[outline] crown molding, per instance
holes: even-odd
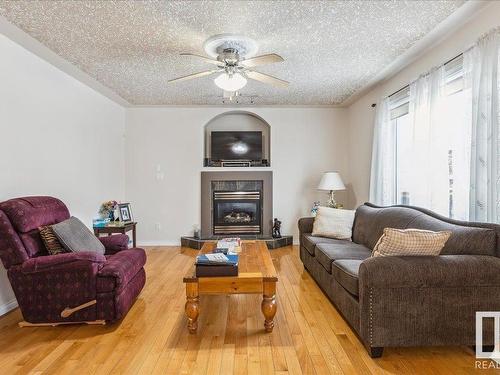
[[[217,109],[220,108],[235,109],[266,108],[280,108],[303,109],[310,108],[327,109],[331,109],[346,108],[342,105],[331,105],[299,104],[295,105],[279,104],[254,104],[242,103],[240,104],[212,104],[174,105],[176,104],[168,105],[131,105],[130,108],[155,108],[159,109],[164,108],[166,109],[171,108],[190,108],[199,109],[204,108],[209,109],[213,108]]]
[[[40,58],[46,61],[60,70],[101,94],[116,103],[124,107],[131,107],[130,103],[115,92],[98,81],[65,59],[60,56],[37,40],[21,29],[11,23],[4,17],[0,15],[0,33],[26,49]]]
[[[402,70],[417,60],[424,54],[443,41],[480,11],[493,3],[487,0],[469,0],[457,10],[449,16],[402,54],[392,61],[387,67],[382,70],[365,85],[358,90],[341,104],[342,107],[348,107],[365,94],[379,84],[392,78]]]

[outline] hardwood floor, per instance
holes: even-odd
[[[263,318],[260,307],[261,295],[202,296],[198,332],[195,336],[188,334],[184,312],[185,288],[182,279],[197,251],[178,247],[148,248],[147,285],[126,318],[118,324],[102,326],[72,326],[28,328],[18,328],[17,322],[22,320],[18,309],[0,318],[0,373],[89,374],[227,374],[439,374],[499,373],[492,370],[474,370],[475,357],[470,349],[458,347],[395,349],[387,348],[382,358],[372,361],[355,335],[302,266],[297,247],[289,247],[270,251],[279,277],[277,298],[278,307],[273,334],[266,334],[263,329]]]

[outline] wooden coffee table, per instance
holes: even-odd
[[[277,274],[265,242],[261,241],[243,241],[242,246],[242,250],[239,254],[239,272],[238,276],[222,277],[196,277],[194,263],[183,280],[186,285],[186,299],[185,310],[188,320],[188,328],[190,333],[196,333],[198,324],[198,317],[200,312],[199,301],[199,296],[203,294],[263,294],[263,299],[261,305],[261,309],[265,319],[264,326],[266,332],[272,332],[274,325],[273,320],[277,310],[276,299],[276,282],[278,281]],[[201,249],[200,254],[209,253],[215,248],[215,243],[206,243]]]

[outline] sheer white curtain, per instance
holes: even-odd
[[[498,74],[500,35],[499,30],[494,30],[485,36],[471,49],[464,53],[464,67],[467,73],[466,77],[472,88],[472,131],[470,175],[470,202],[469,219],[475,221],[500,222],[500,189],[499,182],[500,178],[499,161],[500,152],[499,131],[499,85]]]
[[[409,160],[407,167],[411,171],[406,174],[409,197],[411,205],[425,207],[442,212],[447,210],[440,206],[442,194],[446,195],[448,172],[447,174],[448,160],[446,147],[439,147],[445,136],[440,117],[443,106],[443,91],[445,83],[444,76],[444,67],[442,66],[420,77],[410,85],[409,111],[411,132],[411,148],[405,151],[409,154],[400,158]]]
[[[459,94],[447,95],[447,81],[445,67],[441,66],[420,77],[410,84],[408,114],[395,120],[390,120],[390,105],[387,100],[381,102],[377,112],[374,137],[372,162],[370,200],[376,204],[389,205],[403,202],[402,196],[406,197],[404,203],[427,208],[446,216],[462,219],[468,218],[470,143],[470,110],[467,112],[466,86]]]
[[[389,98],[387,97],[377,103],[374,129],[371,166],[370,185],[370,201],[378,205],[390,205],[395,203],[396,195],[395,164],[396,166],[395,153],[396,147],[395,128],[393,123],[390,118]]]

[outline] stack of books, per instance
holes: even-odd
[[[225,238],[217,242],[216,248],[214,252],[224,253],[225,254],[236,254],[240,252],[241,252],[241,239],[236,237],[232,238]]]
[[[238,276],[238,255],[232,254],[214,253],[210,253],[197,256],[195,265],[196,267],[196,277],[203,277],[226,276]]]

